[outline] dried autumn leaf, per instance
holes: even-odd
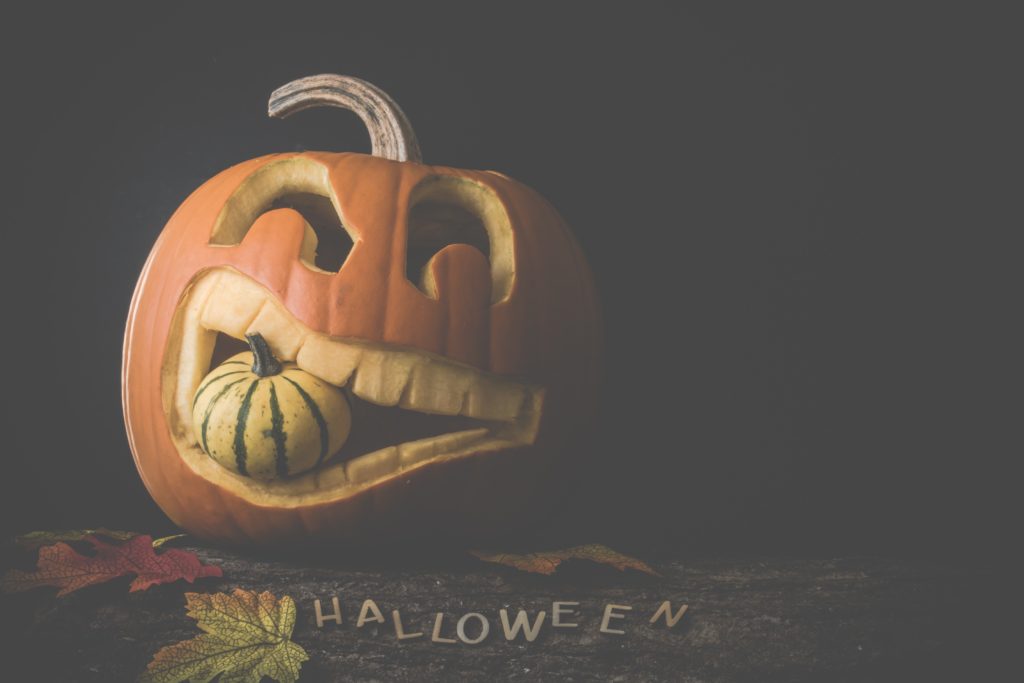
[[[199,628],[205,632],[192,639],[162,648],[153,658],[140,680],[153,683],[176,683],[187,680],[197,683],[206,683],[219,674],[221,683],[258,683],[265,675],[281,683],[293,683],[297,680],[301,666],[309,657],[303,648],[290,640],[296,618],[295,602],[287,595],[278,600],[271,592],[256,593],[236,588],[231,595],[223,593],[210,594],[186,593],[187,615],[197,620]]]
[[[20,535],[15,538],[15,542],[18,546],[28,550],[36,549],[42,546],[49,545],[59,542],[69,542],[86,540],[89,536],[98,535],[120,541],[124,541],[140,535],[138,532],[118,530],[112,530],[101,527],[97,529],[65,530],[53,531],[35,531]],[[171,541],[184,537],[187,534],[176,534],[155,539],[153,543],[153,548],[158,548]]]
[[[110,544],[94,536],[86,537],[95,550],[95,555],[81,555],[66,543],[61,542],[40,548],[35,571],[9,570],[0,581],[0,587],[6,592],[20,592],[43,586],[59,587],[59,597],[84,587],[105,582],[125,575],[136,575],[130,586],[131,591],[145,590],[153,585],[167,583],[182,579],[192,582],[198,578],[223,576],[220,567],[204,565],[194,553],[178,549],[171,549],[159,554],[154,552],[152,539],[149,535],[134,536],[122,544]]]
[[[627,556],[600,544],[590,544],[577,546],[562,550],[523,554],[490,553],[482,551],[469,551],[476,557],[484,561],[503,564],[523,571],[548,575],[553,574],[559,565],[565,560],[574,559],[586,560],[611,566],[619,570],[634,569],[655,576],[661,575],[643,561]]]
[[[36,531],[17,536],[14,541],[20,547],[30,550],[60,542],[81,541],[92,535],[101,535],[116,540],[123,541],[139,535],[135,532],[116,530],[110,530],[102,527],[97,529],[65,530],[51,531]]]

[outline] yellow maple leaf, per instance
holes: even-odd
[[[484,561],[507,565],[523,571],[548,575],[552,574],[563,561],[573,559],[586,560],[611,566],[619,570],[632,569],[656,576],[661,575],[643,561],[630,557],[599,544],[588,544],[560,550],[521,554],[497,553],[473,550],[471,554]]]
[[[177,683],[186,680],[196,683],[207,683],[220,673],[220,683],[258,683],[265,675],[281,683],[293,683],[297,680],[301,666],[309,657],[303,648],[290,640],[296,618],[295,602],[288,595],[278,599],[269,592],[256,593],[236,588],[231,595],[223,593],[209,594],[185,593],[188,616],[197,620],[199,628],[205,632],[192,639],[165,647],[158,651],[140,681],[155,683]]]

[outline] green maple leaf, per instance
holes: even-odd
[[[303,648],[290,640],[296,618],[295,602],[287,595],[278,600],[271,592],[256,593],[236,588],[231,595],[223,593],[209,594],[185,593],[188,615],[197,620],[199,628],[205,632],[192,639],[165,647],[156,653],[140,680],[155,683],[176,683],[186,680],[196,683],[207,683],[220,673],[220,683],[258,683],[265,675],[281,683],[295,683],[301,666],[309,657]]]

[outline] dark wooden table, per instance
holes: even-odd
[[[1013,643],[1003,621],[1009,577],[989,566],[871,558],[811,559],[691,559],[654,562],[662,579],[571,561],[554,576],[530,575],[457,555],[443,562],[351,563],[255,558],[221,550],[192,547],[207,562],[222,566],[224,579],[204,579],[194,587],[180,582],[129,595],[126,580],[93,587],[58,600],[48,588],[3,598],[7,666],[23,667],[25,677],[4,680],[133,681],[160,647],[195,636],[199,632],[183,610],[185,591],[226,591],[238,587],[292,596],[299,608],[294,638],[311,656],[302,669],[302,681],[376,680],[380,681],[505,680],[598,681],[882,681],[991,680]],[[436,612],[445,613],[443,637],[455,638],[455,621],[468,612],[482,613],[490,623],[490,636],[479,645],[430,642]],[[506,641],[497,612],[501,609],[548,612],[548,619],[535,642]],[[551,628],[551,602],[579,601],[578,628]],[[674,628],[648,620],[663,600],[690,607]],[[389,623],[354,626],[364,599],[375,599]],[[318,597],[328,613],[336,595],[342,610],[342,624],[316,625],[313,603]],[[624,619],[610,621],[623,635],[601,633],[600,624],[607,603],[631,606]],[[399,609],[406,632],[423,632],[425,636],[398,642],[391,620],[392,609]]]

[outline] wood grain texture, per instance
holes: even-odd
[[[227,591],[236,587],[291,595],[299,607],[294,639],[311,655],[300,681],[540,680],[545,681],[907,681],[994,680],[1009,636],[996,618],[1008,578],[991,569],[883,559],[837,559],[675,560],[655,562],[664,579],[571,562],[552,577],[526,575],[455,556],[444,562],[307,562],[251,558],[219,550],[197,548],[202,560],[222,566],[226,578],[204,582],[198,590]],[[94,681],[134,680],[157,649],[198,633],[184,610],[184,586],[163,586],[132,596],[117,583],[57,600],[45,591],[5,598],[2,621],[20,627],[14,650],[29,658],[39,680]],[[551,610],[553,600],[579,601],[578,627],[554,629],[545,624],[535,642],[505,642],[498,610]],[[464,613],[479,612],[490,620],[490,636],[479,645],[430,643],[437,611],[446,613],[441,636],[456,639],[456,622]],[[691,606],[673,630],[648,621],[665,599]],[[606,603],[633,606],[611,625],[626,632],[620,636],[598,632]],[[328,613],[337,595],[344,623],[316,626],[313,603],[318,597]],[[387,622],[355,627],[361,605],[367,597],[375,600]],[[424,637],[398,641],[391,619],[392,610],[400,609],[405,633],[424,632]]]

